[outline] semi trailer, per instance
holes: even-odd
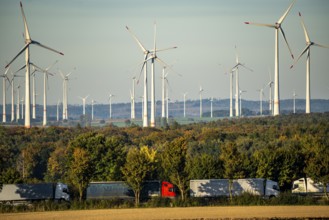
[[[271,180],[260,178],[251,178],[247,179],[232,179],[234,180],[226,179],[210,179],[194,180],[190,180],[190,197],[223,197],[238,196],[244,194],[242,193],[247,193],[264,197],[277,197],[279,194],[279,187],[277,182]]]
[[[68,187],[66,184],[60,183],[39,183],[35,184],[3,184],[2,188],[0,191],[0,202],[4,203],[5,202],[18,202],[44,200],[70,201],[70,197]]]

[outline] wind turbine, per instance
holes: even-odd
[[[130,91],[131,107],[131,119],[134,120],[135,118],[135,86],[136,78],[134,77],[131,79],[133,80],[132,87],[132,91]]]
[[[10,81],[7,75],[7,73],[9,69],[8,67],[5,72],[5,73],[0,76],[1,77],[3,78],[3,118],[2,122],[5,123],[6,123],[6,79],[10,84]]]
[[[25,122],[24,124],[26,128],[30,128],[31,126],[30,104],[30,64],[29,60],[30,60],[29,46],[32,44],[39,46],[52,51],[61,55],[65,55],[63,53],[53,49],[38,42],[31,39],[27,24],[25,15],[23,9],[22,2],[20,2],[21,11],[23,19],[25,31],[24,37],[25,35],[25,45],[15,57],[7,64],[6,68],[21,54],[25,51],[26,70],[25,81],[25,106],[26,104],[25,113]]]
[[[230,117],[233,117],[233,75],[235,70],[234,68],[230,70],[228,74],[230,75]]]
[[[17,99],[16,112],[17,115],[16,116],[17,123],[20,118],[20,85],[18,85],[17,88]]]
[[[24,119],[24,113],[23,115],[24,109],[24,99],[23,97],[20,101],[21,105],[21,118]]]
[[[63,120],[67,120],[68,118],[68,105],[67,101],[68,95],[67,93],[68,89],[68,85],[69,77],[72,73],[72,71],[76,69],[75,68],[70,72],[64,76],[63,72],[61,71],[59,71],[61,76],[63,80]]]
[[[293,67],[299,60],[303,55],[303,54],[307,53],[306,66],[306,113],[310,113],[311,111],[310,96],[310,50],[311,46],[316,46],[324,48],[329,48],[328,46],[321,45],[311,41],[303,20],[300,12],[299,11],[299,15],[301,19],[301,24],[304,31],[304,33],[306,41],[306,46],[304,50],[301,53],[295,62],[290,68],[294,68]]]
[[[154,23],[154,48],[153,50],[149,50],[145,49],[145,48],[137,38],[133,32],[126,26],[126,28],[130,33],[133,37],[143,52],[145,56],[144,57],[144,61],[142,69],[145,67],[144,72],[144,108],[145,110],[143,118],[143,127],[147,127],[148,126],[147,115],[147,72],[146,64],[148,60],[151,60],[151,110],[150,125],[151,127],[155,127],[155,76],[154,78],[155,70],[155,60],[160,63],[164,65],[169,66],[159,58],[156,54],[156,52],[177,48],[178,47],[173,47],[157,50],[156,47],[156,23]],[[150,58],[148,57],[150,54]]]
[[[40,72],[44,74],[44,84],[43,103],[43,126],[46,126],[47,124],[47,95],[48,75],[54,76],[52,75],[55,75],[47,71],[51,68],[51,67],[57,63],[57,60],[56,62],[45,69],[43,69],[39,67],[34,64],[33,65],[35,68],[35,70]],[[34,104],[34,110],[35,108],[35,102]]]
[[[110,93],[109,96],[109,101],[110,109],[109,107],[110,120],[112,117],[112,97],[114,97],[114,95]]]
[[[59,120],[59,107],[60,101],[58,98],[57,105],[57,111],[56,113],[57,117],[57,123]]]
[[[249,24],[253,25],[262,26],[273,28],[275,29],[275,69],[274,90],[274,111],[273,115],[275,116],[280,114],[280,106],[279,85],[279,41],[278,39],[279,31],[281,32],[292,57],[294,60],[294,57],[292,53],[289,45],[284,32],[281,25],[296,1],[297,0],[293,0],[293,1],[285,12],[279,19],[275,24],[263,24],[257,23],[245,22],[245,24]]]
[[[83,104],[83,115],[85,115],[85,109],[86,101],[89,96],[88,94],[87,96],[83,97],[78,97],[82,100]]]
[[[11,72],[12,76],[11,83],[11,121],[12,123],[15,119],[15,114],[14,101],[15,103],[14,96],[14,78],[17,77],[22,77],[20,76],[15,73]]]
[[[270,80],[267,85],[269,88],[269,111],[272,116],[273,114],[273,110],[272,106],[273,102],[272,97],[272,85],[274,84],[271,78],[271,73],[269,68],[269,74]]]
[[[297,95],[295,92],[295,89],[293,92],[293,112],[295,115],[296,111],[295,99]]]
[[[211,118],[213,118],[213,97],[211,97],[210,99],[211,107],[211,111],[210,109],[211,113]]]
[[[262,103],[263,99],[264,91],[263,93],[264,87],[264,86],[260,89],[256,91],[259,91],[260,101],[260,115],[262,115],[262,111],[263,107]]]
[[[200,100],[200,118],[202,118],[202,92],[205,90],[200,86],[199,92]]]
[[[241,66],[252,72],[253,70],[247,67],[243,64],[239,62],[239,57],[238,55],[236,46],[235,45],[236,53],[236,64],[232,69],[232,70],[235,69],[236,79],[236,85],[235,105],[235,116],[239,117],[240,113],[239,112],[239,81],[239,66]]]
[[[239,90],[240,100],[240,107],[239,105],[240,109],[240,114],[242,117],[242,93],[247,92],[243,90]]]
[[[189,93],[185,92],[187,93],[183,93],[183,94],[184,100],[183,98],[184,102],[184,119],[186,116],[186,95]]]
[[[94,105],[96,102],[96,101],[92,99],[91,103],[92,111],[92,122],[94,119]]]
[[[32,118],[35,119],[36,117],[36,97],[37,93],[36,95],[35,80],[35,76],[36,68],[35,66],[31,61],[30,64],[32,66],[32,70],[31,74],[32,78]],[[26,68],[26,65],[25,65],[20,68],[20,69],[15,72],[16,73]]]

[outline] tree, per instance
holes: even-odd
[[[172,142],[166,144],[161,155],[161,165],[164,171],[165,176],[169,178],[170,182],[176,185],[180,191],[182,201],[185,200],[187,192],[188,184],[188,173],[186,169],[187,142],[185,136],[174,139]]]
[[[327,186],[329,183],[329,147],[327,139],[327,137],[318,137],[310,136],[306,138],[307,142],[305,144],[306,149],[307,147],[306,162],[306,166],[304,170],[307,176],[308,176],[317,182],[321,182],[323,185],[324,191],[327,198],[329,201],[329,196],[327,190]]]
[[[232,199],[232,195],[233,179],[238,178],[244,178],[245,176],[245,172],[244,163],[246,159],[243,153],[239,152],[239,151],[236,145],[232,142],[228,142],[222,147],[222,151],[220,157],[223,162],[224,174],[224,178],[228,178],[230,180],[229,183],[230,198]]]
[[[70,162],[68,168],[68,177],[72,184],[74,186],[78,189],[79,195],[79,200],[81,201],[83,197],[83,195],[89,183],[93,173],[92,172],[92,165],[90,161],[90,157],[88,155],[87,151],[82,148],[78,147],[74,149],[71,161]]]
[[[156,159],[156,151],[147,147],[148,146],[144,146],[139,149],[135,147],[130,148],[128,152],[126,162],[122,169],[122,172],[129,186],[131,186],[134,192],[135,196],[135,205],[138,206],[140,201],[140,193],[142,189],[143,183],[146,179],[149,174],[150,173],[155,170]]]

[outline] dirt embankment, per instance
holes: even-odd
[[[128,209],[85,210],[71,211],[44,212],[28,213],[20,213],[0,214],[0,219],[5,220],[21,219],[26,220],[56,219],[61,220],[75,219],[84,220],[103,220],[107,219],[124,220],[134,220],[139,219],[146,220],[155,219],[159,220],[172,219],[182,219],[186,220],[191,219],[195,220],[198,219],[247,219],[287,218],[290,219],[297,218],[301,219],[310,218],[316,218],[329,219],[329,206],[250,206],[246,207],[200,207],[178,208],[150,208]]]

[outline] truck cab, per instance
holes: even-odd
[[[62,201],[62,200],[66,201],[70,201],[70,197],[68,187],[66,184],[61,183],[57,183],[55,189],[55,200]]]

